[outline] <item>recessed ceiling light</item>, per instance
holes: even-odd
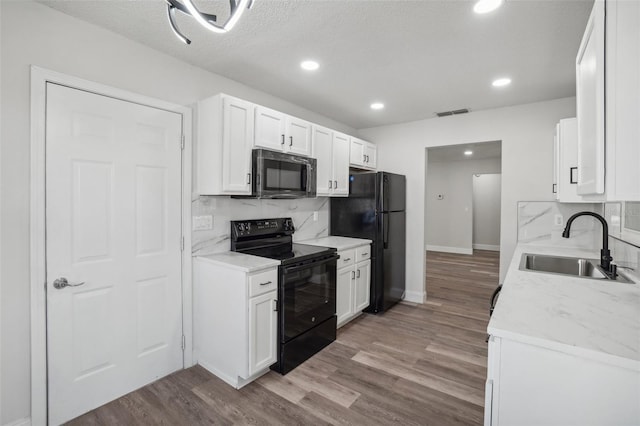
[[[464,155],[469,156],[471,156],[473,153],[474,152],[470,150],[466,150],[465,152],[464,150]]]
[[[503,87],[508,85],[511,83],[511,79],[509,78],[500,78],[493,81],[492,84],[495,87]]]
[[[309,71],[313,71],[318,69],[319,67],[319,63],[315,61],[311,60],[306,60],[300,63],[300,65],[302,69]]]
[[[370,108],[374,110],[380,110],[384,108],[384,104],[379,102],[375,102],[370,105]]]
[[[475,5],[473,9],[475,13],[484,14],[492,11],[496,9],[502,5],[503,0],[478,0]]]

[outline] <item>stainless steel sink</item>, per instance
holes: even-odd
[[[605,280],[613,280],[625,283],[633,283],[622,275],[618,273],[615,279],[604,273],[598,264],[598,260],[592,259],[565,257],[524,253],[522,257],[519,270],[574,276],[576,277]]]

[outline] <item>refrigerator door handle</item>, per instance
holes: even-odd
[[[383,221],[382,225],[383,227],[382,231],[383,237],[383,249],[388,249],[389,233],[389,214],[387,213],[383,213],[382,216]]]

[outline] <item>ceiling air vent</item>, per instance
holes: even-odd
[[[454,110],[442,112],[435,113],[438,117],[442,117],[460,114],[470,113],[468,108],[465,108],[463,109]]]

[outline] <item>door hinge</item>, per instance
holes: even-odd
[[[181,149],[184,150],[185,146],[185,137],[183,134],[181,137]]]
[[[180,240],[180,250],[183,251],[184,251],[184,242],[185,244],[184,236],[182,236]]]
[[[184,351],[186,348],[186,339],[185,335],[182,335],[181,349]]]

